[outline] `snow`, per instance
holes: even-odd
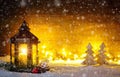
[[[78,67],[72,66],[57,66],[51,67],[51,70],[45,73],[38,74],[26,73],[11,72],[7,71],[3,69],[0,69],[0,77],[120,77],[119,74],[120,76],[120,66],[108,66],[105,65],[101,66],[76,66]]]

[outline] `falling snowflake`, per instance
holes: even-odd
[[[8,28],[9,26],[9,24],[5,24],[7,25],[4,27]]]
[[[81,19],[84,20],[85,20],[85,16],[81,16]]]
[[[91,31],[91,35],[94,35],[95,31]]]
[[[54,4],[56,7],[60,7],[61,5],[61,1],[59,0],[54,0]]]
[[[115,40],[115,36],[112,36],[112,40]]]
[[[3,46],[6,46],[6,42],[4,40],[2,43]]]
[[[64,8],[63,11],[63,13],[67,13],[68,11],[68,10]]]
[[[81,18],[78,16],[77,19],[78,20]]]
[[[20,5],[21,7],[25,7],[27,5],[26,0],[21,0]]]
[[[40,10],[37,10],[36,13],[40,13]]]

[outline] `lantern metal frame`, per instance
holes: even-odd
[[[36,53],[36,64],[38,64],[38,43],[40,43],[37,37],[30,32],[30,28],[26,25],[29,25],[25,22],[27,21],[23,21],[23,22],[20,28],[19,29],[18,33],[14,35],[14,36],[10,38],[10,62],[11,64],[15,64],[17,66],[21,65],[19,63],[18,57],[19,53],[19,45],[22,44],[26,44],[28,49],[26,50],[28,50],[27,53],[27,67],[31,67],[33,65],[32,54],[32,45],[34,44],[36,47],[36,51],[35,49]],[[14,46],[14,51],[12,49],[12,43]],[[12,62],[12,58],[14,57],[14,62]],[[13,57],[12,52],[14,52],[13,54],[15,55]]]

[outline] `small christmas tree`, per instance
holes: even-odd
[[[92,65],[96,64],[96,63],[94,59],[92,48],[91,44],[89,43],[87,47],[87,52],[86,50],[87,56],[86,54],[85,61],[84,60],[83,64],[88,65]]]
[[[107,64],[106,58],[108,57],[105,55],[106,50],[105,52],[105,49],[104,51],[105,45],[103,42],[100,47],[99,54],[98,53],[98,58],[97,62],[101,65],[103,64]]]

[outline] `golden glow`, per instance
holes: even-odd
[[[109,58],[112,59],[114,57],[110,54],[108,53],[104,54]]]
[[[26,48],[22,48],[21,50],[21,54],[26,55],[27,55],[27,49]]]
[[[120,46],[120,42],[118,41],[113,41],[111,37],[115,36],[116,38],[117,33],[116,33],[117,31],[111,28],[113,28],[117,26],[114,24],[109,24],[113,22],[106,23],[106,22],[101,23],[93,22],[87,22],[87,16],[85,21],[83,21],[77,20],[75,16],[52,16],[42,15],[37,17],[33,15],[28,15],[27,17],[26,15],[26,20],[29,24],[30,29],[31,27],[31,32],[37,36],[41,42],[38,49],[39,51],[39,60],[48,60],[52,62],[54,61],[63,63],[61,62],[73,63],[77,62],[80,63],[84,60],[84,58],[86,55],[85,51],[87,50],[86,46],[87,46],[90,42],[93,48],[92,50],[93,50],[95,54],[94,55],[95,57],[98,53],[98,51],[100,48],[101,43],[104,42],[106,46],[105,50],[106,50],[107,55],[110,59],[108,60],[110,63],[114,61],[113,59],[113,55],[115,57],[119,57]],[[118,59],[116,59],[115,63],[119,63],[119,62]],[[88,16],[88,20],[89,18],[91,16]],[[109,27],[109,28],[106,27],[110,26]],[[74,61],[76,62],[72,62],[73,61]],[[92,19],[92,16],[91,17]],[[35,58],[34,59],[35,61]]]
[[[66,60],[58,60],[50,61],[50,64],[55,64],[59,66],[59,64],[62,65],[73,65],[78,66],[84,61],[82,60],[73,60],[67,59],[69,60],[64,61]]]
[[[21,44],[19,48],[20,52],[18,52],[22,55],[27,55],[27,45],[26,44],[22,44],[22,46]]]
[[[26,64],[27,62],[27,50],[28,52],[27,44],[20,44],[19,47],[19,53],[18,57],[21,64]]]
[[[108,60],[109,63],[113,63],[113,60]]]
[[[118,64],[120,64],[120,60],[118,60]]]

